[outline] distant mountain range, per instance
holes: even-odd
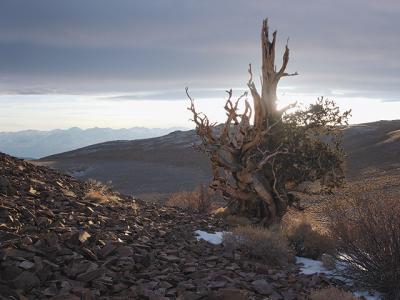
[[[84,129],[74,127],[69,129],[63,130],[59,129],[48,131],[29,130],[14,132],[0,132],[0,151],[21,158],[39,158],[84,147],[90,145],[109,141],[120,140],[131,140],[149,138],[161,136],[182,128],[155,128],[135,127],[127,129],[96,128]]]
[[[211,179],[211,172],[208,158],[192,146],[201,143],[195,132],[196,131],[177,131],[161,137],[131,141],[115,141],[93,145],[76,150],[47,157],[35,162],[37,163],[66,171],[77,177],[86,179],[91,178],[104,182],[111,181],[117,190],[126,193],[132,193],[138,196],[153,199],[157,196],[163,197],[174,191],[193,189],[198,183],[208,183]],[[354,178],[373,176],[376,172],[386,172],[386,170],[394,170],[400,173],[400,120],[384,121],[349,126],[344,132],[343,145],[347,154],[346,165],[346,172],[349,177]]]

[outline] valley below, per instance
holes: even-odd
[[[144,199],[165,200],[171,193],[186,190],[192,190],[199,184],[208,184],[211,179],[211,172],[208,157],[198,149],[200,142],[197,137],[194,130],[189,131],[176,131],[162,137],[140,140],[108,142],[94,145],[63,153],[42,158],[33,163],[61,170],[82,179],[93,179],[105,183],[109,181],[116,190],[127,194],[131,194]],[[343,145],[346,153],[346,174],[349,181],[380,176],[386,172],[397,174],[400,170],[400,120],[384,121],[349,126],[344,131]]]

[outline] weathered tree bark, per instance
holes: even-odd
[[[229,202],[228,208],[230,213],[248,217],[267,226],[280,221],[287,209],[290,201],[282,182],[279,178],[279,174],[275,174],[274,163],[276,156],[285,154],[286,150],[281,148],[281,144],[277,134],[281,125],[282,111],[277,110],[277,86],[280,79],[285,76],[297,75],[297,73],[289,74],[285,72],[289,59],[289,49],[286,44],[282,65],[278,71],[275,65],[276,30],[272,35],[272,42],[269,38],[268,21],[264,20],[261,35],[262,62],[261,91],[260,95],[253,81],[253,74],[250,64],[249,69],[250,79],[247,83],[253,99],[254,117],[252,121],[253,111],[246,98],[246,92],[236,101],[232,101],[232,90],[228,91],[228,99],[225,106],[227,118],[218,135],[216,123],[211,125],[206,115],[196,112],[194,102],[187,91],[187,94],[191,101],[189,109],[193,114],[197,132],[203,142],[204,147],[210,158],[214,177],[211,187],[216,190],[220,190]],[[244,113],[238,113],[238,104],[241,99],[245,99]]]

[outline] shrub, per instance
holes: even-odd
[[[400,203],[398,199],[384,198],[364,199],[353,197],[334,204],[333,212],[329,215],[331,219],[331,228],[332,232],[339,241],[339,252],[343,255],[338,255],[338,259],[347,266],[344,271],[346,276],[354,280],[364,287],[376,290],[387,296],[388,299],[400,299]]]
[[[214,196],[212,192],[208,189],[207,189],[202,185],[200,185],[190,192],[186,191],[177,192],[171,195],[171,197],[167,200],[166,205],[171,206],[184,208],[192,211],[196,211],[202,213],[208,213],[212,210],[214,202]]]
[[[335,287],[331,287],[319,290],[316,290],[310,294],[310,300],[355,300],[359,299],[349,292],[344,291]]]
[[[173,193],[168,199],[166,203],[167,206],[178,207],[187,209],[194,208],[190,204],[192,200],[191,199],[191,192],[187,191],[181,191],[179,192]]]
[[[289,249],[287,240],[284,237],[280,232],[271,230],[261,227],[248,225],[236,227],[232,232],[224,233],[223,240],[225,248],[229,251],[240,251],[245,257],[258,259],[270,265],[284,265],[294,258]]]
[[[103,194],[98,191],[88,191],[90,192],[86,193],[84,199],[88,201],[99,203],[101,204],[106,203],[108,202],[108,198]]]
[[[113,192],[112,189],[111,183],[104,184],[98,181],[93,180],[89,180],[87,184],[88,184],[88,190],[84,197],[85,200],[102,204],[110,202],[116,202],[120,200],[120,199],[117,194],[118,193]]]
[[[285,229],[285,233],[289,241],[290,246],[293,248],[297,256],[308,257],[308,258],[317,259],[321,258],[322,255],[327,253],[331,254],[334,253],[335,247],[333,240],[325,233],[323,233],[312,227],[312,225],[304,220],[300,220],[302,221],[295,222],[291,224]]]

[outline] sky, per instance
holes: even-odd
[[[37,129],[107,127],[117,128],[138,126],[155,127],[192,127],[185,90],[188,86],[199,108],[216,121],[224,121],[223,105],[226,89],[233,88],[237,96],[246,88],[248,63],[252,63],[254,72],[258,75],[260,66],[260,31],[263,18],[268,17],[270,28],[278,30],[278,49],[280,53],[289,37],[290,58],[288,72],[299,72],[299,76],[285,78],[280,82],[278,94],[280,106],[293,102],[310,103],[320,96],[332,98],[344,109],[353,109],[352,124],[387,119],[400,119],[400,2],[396,0],[306,0],[302,1],[246,0],[39,0],[0,0],[0,131],[14,131],[26,129]]]

